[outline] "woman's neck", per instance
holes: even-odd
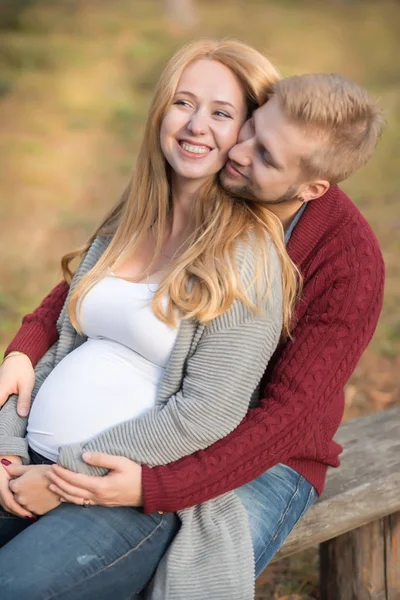
[[[172,212],[172,221],[170,224],[171,229],[170,230],[169,235],[173,237],[178,235],[189,229],[193,215],[193,209],[199,190],[204,184],[204,180],[191,180],[174,177],[173,176],[171,186]]]

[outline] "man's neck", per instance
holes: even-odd
[[[285,232],[287,230],[296,214],[300,210],[304,203],[296,199],[292,200],[287,202],[281,203],[274,203],[268,204],[268,209],[276,215],[281,221]]]

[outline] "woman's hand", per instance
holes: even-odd
[[[82,458],[89,464],[110,469],[109,473],[102,477],[74,473],[58,465],[52,465],[48,476],[51,481],[50,489],[64,501],[81,505],[86,504],[112,507],[121,506],[142,506],[141,466],[127,458],[119,456],[113,456],[103,453],[85,453]]]
[[[42,515],[57,507],[61,503],[59,496],[50,491],[49,486],[49,480],[46,475],[51,467],[48,465],[33,465],[25,466],[12,464],[4,467],[11,478],[9,482],[9,488],[14,496],[14,500],[22,507],[31,513],[38,515]]]
[[[31,396],[35,379],[34,370],[31,362],[28,356],[22,353],[6,357],[0,368],[0,408],[4,405],[8,398],[12,394],[18,394],[17,412],[22,417],[26,417],[29,413],[31,402]]]
[[[6,463],[20,465],[21,461],[20,457],[14,456],[1,456],[0,475],[0,504],[3,509],[22,518],[34,519],[34,515],[19,504],[15,499],[13,494],[9,488],[9,485],[11,477],[7,470]]]

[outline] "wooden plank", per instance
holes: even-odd
[[[328,541],[322,544],[320,548],[320,570],[321,600],[387,600],[386,589],[385,563],[384,559],[385,553],[385,531],[384,520],[381,519]]]
[[[391,515],[384,520],[385,524],[385,564],[387,595],[387,600],[400,600],[400,511],[398,513]]]
[[[344,450],[341,456],[341,465],[339,469],[330,469],[323,495],[299,524],[295,528],[274,560],[279,559],[335,537],[400,510],[400,405],[391,409],[350,421],[340,427],[336,440],[343,445]]]

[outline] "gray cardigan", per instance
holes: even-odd
[[[259,385],[266,366],[279,341],[282,324],[282,294],[279,262],[274,247],[270,244],[270,289],[263,313],[255,316],[239,301],[235,301],[228,311],[205,326],[191,320],[182,320],[175,345],[159,388],[155,407],[137,419],[120,424],[83,443],[60,448],[59,463],[72,470],[95,475],[104,475],[106,470],[87,465],[80,457],[84,451],[100,451],[115,455],[121,455],[151,466],[166,464],[209,446],[229,433],[240,423],[249,408],[257,403]],[[160,564],[152,583],[147,590],[147,597],[153,600],[251,600],[254,596],[254,560],[246,513],[237,496],[232,491],[206,503],[178,512],[182,523],[180,530]],[[59,339],[39,362],[35,370],[35,384],[32,396],[33,400],[46,377],[65,356],[87,340],[74,330],[67,313],[68,297],[58,320]],[[17,397],[13,394],[0,412],[0,454],[19,455],[26,465],[29,461],[28,449],[25,437],[27,420],[18,416],[16,410]],[[71,283],[70,294],[78,279],[92,268],[107,247],[110,238],[96,238],[81,263]],[[238,250],[238,262],[243,281],[251,290],[254,276],[254,254],[242,243]]]

